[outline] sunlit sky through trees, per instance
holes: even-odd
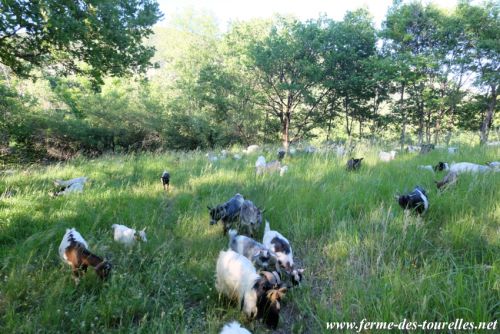
[[[158,0],[161,9],[165,15],[163,22],[168,22],[169,18],[188,9],[192,9],[209,13],[216,17],[222,30],[225,29],[231,20],[246,20],[254,18],[266,18],[271,16],[276,13],[284,15],[293,15],[302,20],[316,18],[321,14],[325,14],[330,18],[337,20],[341,20],[347,11],[356,9],[362,7],[367,7],[373,17],[378,28],[384,18],[388,8],[392,4],[392,0],[261,0],[245,1],[223,0]],[[457,0],[438,0],[433,2],[439,6],[445,8],[450,8],[456,6]],[[432,1],[422,1],[425,3]]]

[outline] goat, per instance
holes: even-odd
[[[359,169],[361,167],[361,163],[364,158],[352,158],[348,160],[347,165],[347,170],[350,171]]]
[[[244,149],[244,153],[249,154],[257,152],[260,148],[258,145],[250,145],[250,147],[249,145],[245,151]]]
[[[141,240],[147,242],[146,234],[145,231],[145,227],[142,231],[137,231],[124,225],[117,224],[113,224],[112,227],[114,235],[114,240],[125,245],[130,246],[135,243],[136,240]]]
[[[456,147],[448,147],[448,149],[447,150],[449,154],[455,154],[458,150],[458,148]]]
[[[394,160],[396,155],[396,151],[392,150],[393,151],[387,152],[381,151],[379,154],[379,159],[383,161],[389,161]]]
[[[448,163],[439,161],[437,165],[433,167],[434,169],[434,171],[439,171],[448,170],[449,168],[449,167]]]
[[[104,260],[100,257],[91,253],[88,249],[88,245],[79,232],[74,228],[67,229],[59,248],[59,254],[62,260],[72,266],[73,275],[76,283],[78,283],[82,271],[86,273],[88,266],[93,267],[100,278],[104,280],[109,277],[112,267],[111,263]]]
[[[433,144],[423,144],[421,145],[420,154],[425,154],[430,152],[430,151],[435,149],[435,145]]]
[[[263,243],[266,248],[272,251],[276,255],[278,262],[279,268],[284,268],[285,272],[291,273],[293,269],[294,262],[293,261],[293,254],[292,249],[289,242],[283,235],[276,231],[270,230],[270,226],[268,221],[266,220],[265,230],[263,238]]]
[[[428,210],[429,204],[427,194],[425,190],[419,186],[416,186],[412,192],[406,195],[396,196],[399,204],[403,209],[414,209],[417,213],[422,214]]]
[[[500,162],[498,161],[492,161],[494,162],[489,162],[485,164],[491,168],[497,169],[500,168]]]
[[[162,174],[161,179],[163,187],[163,189],[168,191],[169,190],[170,174],[165,170]]]
[[[226,234],[233,222],[236,222],[239,218],[241,207],[244,201],[244,197],[238,193],[230,199],[226,203],[220,204],[213,208],[213,207],[208,206],[210,218],[210,225],[217,224],[218,220],[222,220],[224,234]]]
[[[466,162],[461,162],[459,163],[455,163],[451,164],[450,168],[450,171],[456,172],[458,174],[469,172],[472,173],[480,173],[487,172],[493,170],[491,167],[472,163]]]
[[[261,175],[265,173],[270,173],[279,171],[281,176],[288,170],[288,166],[281,166],[281,163],[277,160],[272,161],[268,163],[266,163],[265,157],[261,156],[259,156],[257,160],[255,165],[256,169],[256,173],[257,175]]]
[[[438,189],[446,188],[456,183],[457,181],[457,172],[453,171],[451,171],[440,181],[435,181],[436,185]]]
[[[257,269],[261,269],[265,270],[276,269],[276,262],[277,260],[275,254],[274,254],[262,244],[258,242],[251,238],[247,237],[243,235],[237,235],[237,230],[230,230],[228,234],[229,234],[229,248],[250,260]]]
[[[226,295],[229,299],[237,301],[241,309],[250,319],[257,318],[263,318],[266,324],[274,329],[278,326],[280,307],[280,301],[287,288],[281,288],[277,289],[266,279],[257,274],[256,270],[250,261],[245,257],[231,250],[227,251],[220,251],[216,267],[216,288],[218,292]]]
[[[244,228],[249,236],[253,237],[260,227],[262,223],[262,211],[256,206],[255,206],[253,202],[249,200],[244,200],[241,206],[239,218],[240,218],[239,226],[239,230],[243,231]]]
[[[87,182],[88,178],[86,177],[80,177],[76,178],[64,181],[65,180],[55,180],[54,183],[55,186],[59,187],[59,191],[54,192],[50,195],[56,197],[57,196],[66,195],[72,193],[79,193],[83,192],[84,184]]]
[[[274,271],[270,272],[270,271],[260,271],[261,276],[265,276],[269,282],[278,287],[282,287],[286,285],[287,288],[298,285],[302,282],[303,278],[304,269],[293,269],[291,273],[286,273],[282,279],[282,272]],[[291,285],[284,282],[285,279],[291,281]]]
[[[406,149],[407,152],[410,153],[416,153],[420,151],[420,147],[412,145],[408,145]]]
[[[283,148],[280,148],[278,151],[277,156],[278,154],[278,161],[280,161],[280,162],[284,159],[286,152]]]
[[[251,334],[251,332],[241,326],[241,324],[236,321],[234,321],[232,322],[227,324],[223,327],[221,332],[219,333],[222,334]]]

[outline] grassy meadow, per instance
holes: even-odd
[[[254,167],[257,153],[236,161],[229,157],[211,164],[202,152],[105,156],[91,161],[80,157],[64,164],[20,166],[12,173],[0,173],[0,194],[10,191],[12,195],[0,197],[0,333],[75,333],[79,332],[168,333],[218,333],[223,324],[235,319],[256,334],[270,332],[261,322],[249,323],[236,305],[217,293],[214,286],[215,266],[219,251],[227,248],[228,239],[222,235],[222,225],[210,226],[207,206],[223,202],[238,192],[265,210],[264,217],[292,243],[296,263],[307,270],[301,287],[290,290],[282,302],[282,315],[276,333],[327,333],[326,321],[419,321],[493,321],[500,318],[500,173],[461,176],[455,187],[439,193],[433,183],[446,174],[416,169],[419,164],[435,164],[439,161],[466,161],[480,163],[500,159],[500,148],[460,147],[458,154],[450,155],[443,150],[436,150],[426,155],[402,154],[389,163],[379,162],[376,148],[361,149],[354,155],[366,157],[360,171],[348,173],[345,169],[346,159],[337,158],[334,153],[299,154],[284,159],[290,170],[282,177],[276,174],[255,177]],[[111,279],[102,284],[91,268],[76,287],[69,266],[59,259],[58,248],[66,229],[72,227],[80,231],[93,252],[110,260],[114,266]],[[411,190],[416,185],[422,185],[429,194],[430,210],[422,217],[406,214],[393,198],[395,194]],[[111,225],[115,223],[146,229],[148,240],[129,249],[113,242]],[[55,198],[48,197],[55,179],[67,179],[80,176],[91,177],[83,193]],[[171,172],[171,188],[168,194],[161,188],[160,175],[165,168]],[[268,161],[275,158],[274,153],[264,152]]]

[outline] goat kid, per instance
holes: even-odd
[[[412,192],[406,195],[396,196],[399,204],[403,209],[408,209],[415,210],[418,214],[422,214],[428,210],[429,204],[428,198],[425,190],[419,186],[416,186]]]
[[[79,232],[74,228],[67,229],[59,248],[59,254],[62,260],[71,265],[75,282],[78,283],[83,270],[86,273],[88,266],[93,267],[100,278],[104,280],[108,278],[111,272],[112,264],[104,260],[100,257],[92,253],[88,249],[88,245]]]
[[[219,333],[222,334],[250,334],[252,333],[240,325],[241,324],[236,321],[234,321],[232,322],[227,324],[223,327],[221,332]]]
[[[134,245],[135,241],[139,240],[147,242],[145,230],[146,228],[140,231],[130,228],[124,225],[117,224],[113,224],[112,227],[114,236],[114,240],[125,245],[129,246]]]
[[[262,214],[264,210],[261,211],[257,206],[255,206],[253,202],[249,200],[244,200],[241,206],[239,217],[240,221],[239,226],[240,234],[244,229],[249,236],[253,237],[259,229],[262,223]]]
[[[348,171],[357,170],[361,167],[361,163],[364,158],[352,158],[348,160],[347,165],[347,169]]]
[[[279,269],[283,268],[287,273],[291,273],[293,269],[294,264],[293,259],[293,254],[292,249],[289,242],[283,235],[276,231],[270,229],[269,222],[266,220],[265,230],[263,238],[263,243],[266,248],[270,250],[275,254],[278,261],[278,265]]]
[[[237,235],[237,230],[230,230],[228,234],[229,234],[229,248],[250,260],[253,264],[258,270],[269,270],[276,269],[276,263],[277,259],[275,255],[268,249],[262,244],[258,242],[251,238],[247,237],[243,235]]]
[[[265,323],[274,329],[278,326],[280,307],[280,301],[286,290],[285,288],[273,289],[272,284],[262,277],[258,275],[255,268],[247,258],[231,250],[227,251],[221,251],[218,258],[216,268],[216,289],[221,293],[225,295],[232,300],[236,300],[240,306],[242,311],[251,319],[256,318],[263,318]]]
[[[168,191],[169,189],[170,176],[169,172],[165,170],[162,174],[161,179],[163,187],[163,189]]]
[[[224,235],[231,227],[233,222],[236,222],[239,218],[241,207],[244,201],[244,197],[238,193],[226,202],[215,207],[208,206],[209,213],[210,217],[210,225],[217,224],[218,220],[222,220]]]
[[[388,162],[389,161],[394,160],[396,155],[396,151],[392,150],[393,151],[387,152],[381,151],[379,154],[379,159],[382,161]]]

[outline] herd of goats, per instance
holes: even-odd
[[[273,329],[277,329],[281,307],[280,302],[288,289],[299,285],[303,279],[304,269],[295,267],[291,243],[279,231],[271,230],[269,222],[265,220],[265,227],[262,243],[254,239],[262,224],[262,210],[238,193],[227,201],[214,207],[208,206],[211,226],[222,222],[224,235],[228,235],[229,246],[227,251],[220,251],[216,265],[216,280],[215,285],[218,292],[237,302],[239,307],[249,319],[262,319],[267,326]],[[72,267],[74,279],[76,283],[89,266],[93,267],[100,278],[105,279],[109,277],[112,266],[109,262],[90,252],[87,243],[79,232],[73,229],[67,229],[59,248],[60,257]],[[491,171],[500,171],[500,162],[496,161],[483,165],[467,162],[451,163],[440,162],[435,166],[419,166],[419,168],[434,171],[449,171],[443,180],[436,182],[439,189],[453,185],[461,173],[481,173]],[[403,209],[412,211],[420,215],[425,213],[430,206],[426,191],[418,185],[408,194],[396,196],[397,201]],[[138,240],[147,241],[145,231],[138,231],[123,225],[112,224],[114,240],[129,246]],[[278,160],[266,163],[264,156],[259,156],[255,165],[257,174],[279,172],[282,176],[289,167],[280,165],[286,151],[279,149]],[[60,189],[52,195],[63,195],[70,191],[81,191],[87,178],[81,177],[66,181],[57,180],[55,183]],[[237,333],[251,333],[234,320],[223,327],[221,334]],[[360,169],[363,158],[350,158],[345,169],[352,171]],[[170,181],[170,172],[164,171],[160,178],[165,191],[169,191]],[[395,159],[396,151],[380,152],[379,157],[380,161],[389,161]]]

